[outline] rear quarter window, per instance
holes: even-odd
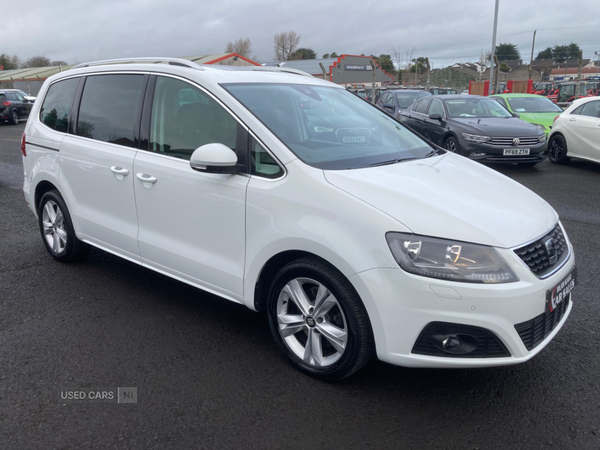
[[[50,86],[40,110],[40,120],[43,124],[52,129],[61,132],[67,132],[69,123],[70,112],[75,94],[78,86],[79,78],[72,78],[54,83]]]

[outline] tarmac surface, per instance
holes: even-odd
[[[347,380],[333,384],[317,381],[293,369],[279,352],[270,335],[266,317],[96,249],[76,264],[55,263],[43,247],[35,218],[23,200],[20,139],[24,123],[17,126],[0,125],[0,449],[230,449],[418,449],[600,449],[600,355],[595,340],[600,337],[600,164],[572,160],[568,166],[557,166],[545,161],[532,170],[506,166],[495,168],[541,195],[558,211],[575,250],[580,282],[573,294],[574,306],[570,317],[555,339],[536,358],[517,366],[468,370],[412,369],[391,366],[376,360]],[[137,403],[78,401],[63,398],[65,391],[111,392],[115,401],[118,387],[137,388]]]

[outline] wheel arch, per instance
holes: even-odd
[[[47,192],[54,190],[58,190],[58,188],[51,182],[47,180],[42,180],[36,185],[34,197],[35,209],[39,216],[39,203],[43,195]]]
[[[337,270],[341,272],[336,266],[320,256],[310,252],[301,250],[286,250],[272,256],[263,266],[256,281],[253,294],[254,296],[253,301],[254,309],[260,312],[265,311],[267,300],[266,295],[271,282],[280,268],[293,261],[307,257],[312,257],[332,266]]]

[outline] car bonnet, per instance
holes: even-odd
[[[356,170],[325,171],[325,177],[329,183],[382,211],[406,226],[415,234],[445,238],[506,248],[517,246],[537,238],[552,228],[558,220],[558,215],[546,201],[522,185],[487,167],[448,152],[444,155],[430,158]]]

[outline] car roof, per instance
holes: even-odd
[[[113,72],[144,72],[161,73],[181,76],[191,80],[199,81],[214,85],[225,83],[274,83],[320,85],[345,89],[341,86],[315,77],[304,72],[283,67],[247,66],[201,65],[186,61],[187,65],[156,63],[165,60],[165,58],[155,58],[154,62],[145,62],[134,60],[129,63],[120,60],[115,63],[108,61],[82,64],[66,71],[51,76],[52,81],[77,75],[83,75],[95,73]]]
[[[430,92],[422,90],[414,89],[390,89],[385,91],[388,91],[386,92],[403,93],[420,93],[431,94]]]
[[[547,98],[544,96],[536,94],[516,93],[508,93],[504,94],[495,94],[490,97],[512,98],[528,97]]]
[[[487,97],[476,95],[469,95],[468,97],[464,95],[460,94],[444,94],[442,95],[434,95],[431,97],[436,98],[442,100],[466,100],[472,98],[480,99],[484,99]]]

